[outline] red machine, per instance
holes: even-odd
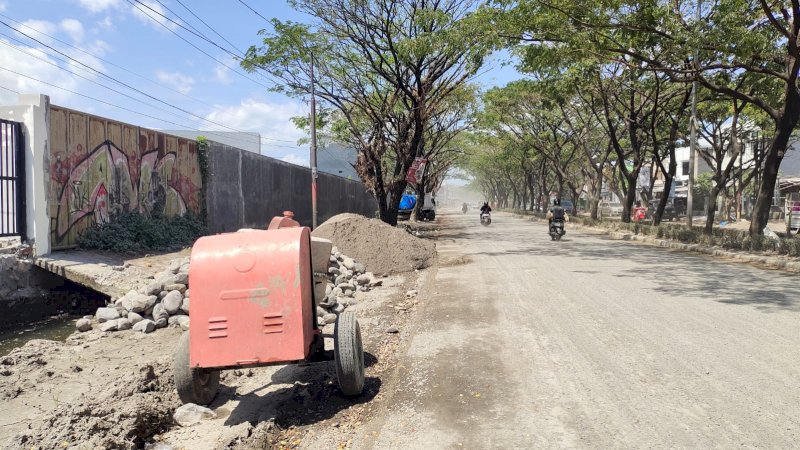
[[[179,396],[184,403],[209,404],[218,391],[220,370],[317,360],[324,354],[324,343],[320,328],[316,321],[316,303],[324,293],[325,280],[320,281],[315,292],[314,273],[327,274],[331,245],[330,241],[311,239],[309,229],[298,224],[287,213],[284,218],[275,217],[267,230],[249,230],[199,238],[192,250],[189,281],[192,291],[190,329],[180,339],[174,363],[175,380]],[[334,337],[334,357],[340,389],[347,395],[359,395],[364,387],[364,361],[360,329],[354,313],[345,311],[336,319]]]

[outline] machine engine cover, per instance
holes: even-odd
[[[192,251],[189,278],[191,289],[190,342],[190,366],[207,368],[254,365],[302,360],[307,357],[314,333],[313,326],[314,309],[312,299],[313,276],[311,270],[310,233],[308,227],[293,227],[266,231],[257,230],[203,237],[196,242]]]

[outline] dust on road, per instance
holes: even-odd
[[[701,256],[614,241],[569,231],[562,242],[551,242],[543,225],[498,213],[490,227],[481,227],[474,215],[445,215],[437,244],[442,264],[432,273],[421,303],[413,335],[399,360],[405,361],[386,407],[353,442],[354,448],[671,448],[747,447],[790,448],[800,443],[800,377],[799,348],[800,290],[796,276],[724,262]]]

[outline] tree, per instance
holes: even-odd
[[[489,33],[477,22],[468,20],[478,0],[393,0],[375,1],[353,0],[290,0],[291,7],[316,19],[314,26],[272,19],[273,34],[262,29],[263,47],[251,46],[241,65],[248,71],[263,70],[279,81],[276,90],[295,96],[309,95],[313,63],[317,96],[341,115],[346,142],[358,151],[356,169],[361,179],[377,199],[381,219],[390,224],[396,224],[399,203],[407,184],[405,176],[415,157],[425,154],[425,139],[430,119],[447,107],[447,100],[474,75],[490,48]]]
[[[649,0],[636,3],[575,0],[553,2],[545,0],[496,1],[501,6],[494,14],[506,14],[509,25],[506,33],[517,38],[579,53],[607,56],[626,62],[635,61],[645,69],[666,74],[672,81],[686,83],[696,81],[705,88],[759,109],[772,120],[772,138],[763,159],[763,171],[750,230],[753,235],[761,233],[767,222],[778,172],[792,133],[800,120],[800,91],[797,84],[800,64],[800,1],[785,2],[761,0],[725,0],[703,3],[699,20],[694,19],[696,2],[683,0]]]

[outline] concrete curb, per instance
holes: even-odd
[[[739,263],[749,264],[776,270],[781,270],[793,273],[800,273],[800,259],[780,256],[746,253],[730,251],[719,247],[714,247],[698,244],[687,244],[672,240],[655,238],[650,236],[638,235],[628,232],[622,232],[595,227],[587,226],[575,223],[570,223],[573,229],[592,232],[592,233],[605,235],[614,240],[620,240],[682,251],[702,254]],[[512,213],[515,217],[524,218],[530,218],[534,221],[543,222],[544,220],[537,217]]]

